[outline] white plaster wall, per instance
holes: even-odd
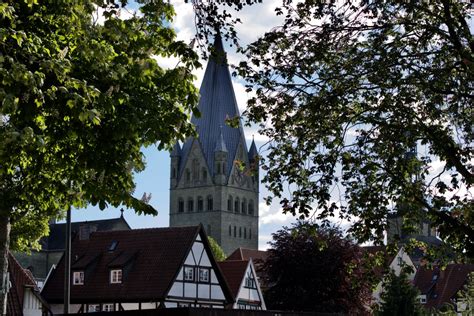
[[[63,314],[64,310],[64,305],[62,304],[51,304],[50,307],[52,313],[55,314]],[[77,314],[81,306],[80,304],[71,304],[70,307],[70,313],[72,314]]]

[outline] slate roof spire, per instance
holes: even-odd
[[[222,125],[221,128],[220,136],[217,141],[216,144],[216,148],[215,146],[214,152],[228,152],[225,142],[222,132]]]
[[[179,157],[181,153],[181,148],[178,142],[177,141],[173,148],[172,152],[170,153],[170,157]]]
[[[230,73],[228,68],[227,61],[220,34],[217,32],[211,55],[208,62],[200,90],[200,100],[198,106],[201,115],[199,118],[193,115],[191,121],[196,127],[197,132],[199,136],[196,140],[200,145],[210,173],[215,175],[214,164],[214,152],[217,143],[221,137],[226,147],[228,153],[225,174],[229,177],[239,144],[241,142],[245,153],[247,149],[242,126],[240,122],[238,128],[231,127],[226,124],[226,120],[240,116],[234,92]],[[179,170],[179,175],[181,176],[193,143],[193,138],[189,138],[183,145]]]
[[[254,139],[253,137],[252,142],[249,151],[248,155],[249,159],[250,160],[254,160],[257,155],[258,157],[258,153]]]

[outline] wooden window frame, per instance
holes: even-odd
[[[121,284],[123,280],[123,273],[122,269],[111,269],[110,272],[110,284]]]
[[[73,271],[73,276],[72,274],[73,280],[73,285],[84,285],[84,271]],[[76,283],[76,275],[78,275],[80,276],[78,280],[80,281]]]

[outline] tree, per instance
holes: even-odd
[[[457,304],[458,310],[462,316],[466,316],[474,314],[474,273],[472,272],[468,275],[468,279],[462,290],[458,293]]]
[[[417,290],[409,281],[406,273],[404,271],[397,276],[392,270],[385,278],[383,284],[383,291],[381,295],[382,301],[379,312],[376,314],[381,316],[404,315],[410,315],[415,316],[420,315],[424,315],[424,311],[419,303],[418,298],[419,293]]]
[[[199,65],[196,54],[184,43],[176,41],[174,31],[168,27],[174,14],[173,7],[165,1],[142,1],[141,12],[127,19],[120,19],[120,5],[125,5],[126,1],[85,0],[81,1],[65,0],[59,6],[56,1],[9,0],[0,4],[0,240],[0,258],[1,290],[0,313],[5,314],[7,277],[7,253],[11,236],[13,245],[23,249],[46,232],[49,217],[63,217],[63,212],[72,206],[81,207],[89,203],[98,204],[102,210],[109,204],[116,206],[121,204],[133,208],[140,213],[156,214],[156,210],[132,196],[134,187],[133,174],[144,169],[142,147],[158,143],[158,149],[169,149],[177,139],[183,140],[194,131],[189,121],[190,111],[195,111],[198,97],[190,70]],[[173,55],[179,57],[181,62],[175,69],[165,70],[158,66],[156,59]]]
[[[249,101],[247,115],[250,121],[261,124],[260,133],[269,137],[268,153],[263,166],[267,173],[263,179],[273,196],[280,199],[283,212],[306,217],[314,213],[315,218],[326,221],[335,215],[353,222],[349,231],[361,242],[369,241],[382,242],[387,224],[387,214],[403,210],[407,226],[418,225],[422,218],[429,219],[443,240],[460,253],[474,258],[474,218],[472,194],[468,194],[474,182],[473,149],[474,132],[472,111],[474,84],[474,39],[468,23],[470,4],[462,1],[439,0],[435,1],[322,1],[284,1],[275,13],[284,17],[283,25],[269,31],[246,49],[247,61],[240,62],[239,73],[249,81],[248,89],[256,89],[256,97]],[[432,169],[434,165],[441,165],[441,171]],[[288,186],[291,196],[284,195]],[[423,150],[416,152],[416,145]]]
[[[216,261],[224,261],[226,258],[226,256],[223,250],[220,246],[212,237],[208,236],[209,243],[212,251],[212,253]]]
[[[299,222],[290,228],[285,227],[272,235],[273,239],[270,243],[271,247],[268,251],[268,256],[262,267],[263,282],[269,286],[264,294],[267,305],[270,309],[345,313],[353,315],[367,315],[371,299],[371,284],[365,277],[362,261],[361,249],[348,238],[343,236],[340,230],[336,228],[320,228],[314,224],[303,222]]]

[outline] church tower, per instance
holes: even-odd
[[[200,90],[200,99],[198,107],[201,114],[199,118],[193,115],[191,122],[196,126],[198,138],[189,137],[181,147],[177,143],[171,154],[170,197],[170,227],[195,225],[202,224],[208,234],[220,244],[227,255],[239,247],[254,249],[258,249],[258,193],[259,187],[257,153],[254,140],[249,151],[247,147],[241,121],[236,129],[226,124],[226,119],[238,117],[239,113],[225,54],[220,35],[217,34],[214,45],[214,52],[208,63]]]

